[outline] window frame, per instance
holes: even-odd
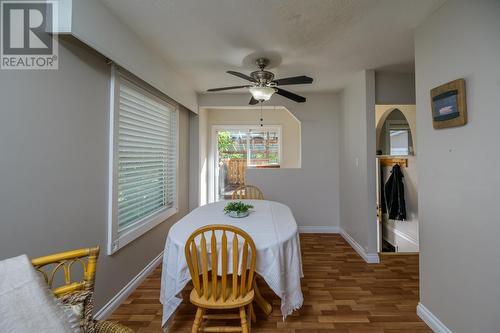
[[[282,143],[283,139],[282,134],[282,125],[265,125],[263,126],[251,124],[247,125],[212,125],[212,138],[213,148],[214,154],[218,152],[217,141],[217,132],[223,130],[229,130],[233,129],[238,130],[242,130],[263,131],[268,130],[277,131],[279,140],[278,149],[279,166],[281,165],[282,159]],[[247,168],[257,168],[258,166],[249,164],[250,158],[249,144],[250,145],[247,135],[246,145],[247,152],[246,156],[247,162]],[[214,162],[217,163],[217,161]]]
[[[387,120],[388,141],[389,153],[392,156],[406,156],[410,155],[411,150],[410,139],[411,134],[411,130],[407,121],[405,120]],[[407,147],[407,154],[397,154],[392,155],[392,146],[391,131],[406,131],[407,133],[408,144]]]
[[[410,150],[409,141],[409,129],[391,129],[389,130],[390,154],[392,156],[405,156],[409,155]],[[406,139],[407,143],[406,148],[398,148],[401,149],[406,149],[406,155],[405,153],[399,154],[393,153],[393,150],[397,150],[397,148],[394,148],[393,145],[393,137],[392,133],[394,132],[401,132],[406,134]]]
[[[279,151],[279,162],[280,168],[282,163],[283,141],[283,125],[279,124],[270,124],[261,126],[254,123],[248,124],[240,124],[236,125],[226,124],[218,124],[212,125],[211,132],[212,130],[210,141],[210,152],[208,158],[208,194],[209,192],[208,202],[215,202],[216,198],[216,193],[218,190],[218,185],[215,179],[218,178],[218,170],[217,166],[218,160],[216,156],[218,152],[218,142],[217,135],[218,131],[231,130],[260,130],[271,129],[277,131],[279,138],[279,143],[278,147]],[[247,169],[258,169],[258,166],[248,166],[249,157],[248,150],[247,152]],[[248,138],[247,140],[247,150],[248,148]]]
[[[108,186],[108,236],[107,249],[108,255],[112,255],[128,244],[132,242],[155,227],[164,222],[170,217],[178,213],[179,177],[179,105],[174,101],[154,88],[125,70],[120,68],[116,65],[112,64],[111,69],[109,117],[109,141]],[[174,164],[175,173],[174,177],[175,181],[173,197],[174,202],[172,207],[163,209],[146,216],[119,231],[118,220],[118,168],[119,162],[118,147],[119,143],[118,132],[120,109],[120,84],[124,84],[136,90],[161,104],[166,104],[174,110],[176,123],[174,139],[175,141],[175,166]]]

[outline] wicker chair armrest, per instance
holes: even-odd
[[[132,333],[135,332],[131,329],[116,322],[108,321],[96,321],[95,329],[95,333]]]

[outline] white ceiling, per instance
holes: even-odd
[[[289,86],[291,91],[331,91],[341,88],[350,74],[363,69],[385,69],[391,71],[412,72],[414,59],[413,29],[446,0],[142,0],[101,0],[105,5],[142,38],[146,44],[161,54],[166,61],[177,68],[179,72],[191,81],[198,92],[202,92],[209,88],[232,85],[246,84],[245,81],[225,73],[226,69],[248,73],[256,69],[251,62],[259,55],[268,55],[272,61],[272,70],[278,78],[299,75],[307,75],[316,79],[310,86]]]

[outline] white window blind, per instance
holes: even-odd
[[[177,184],[177,110],[175,106],[144,88],[137,81],[129,80],[126,76],[115,70],[113,92],[118,96],[114,96],[113,121],[113,181],[112,188],[113,206],[111,210],[111,240],[109,252],[112,253],[141,235],[176,212]]]

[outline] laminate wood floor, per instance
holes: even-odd
[[[259,279],[259,285],[264,297],[273,303],[273,313],[267,318],[257,309],[257,323],[252,325],[252,333],[364,333],[389,333],[404,332],[433,333],[416,314],[416,306],[418,302],[419,279],[418,255],[383,255],[380,264],[366,264],[339,234],[300,234],[303,260],[304,277],[302,281],[302,289],[304,296],[304,305],[284,322],[281,315],[279,298]],[[139,332],[161,332],[162,307],[159,301],[161,272],[160,266],[146,279],[114,313],[109,319],[117,321]],[[175,316],[169,331],[173,333],[190,332],[196,309],[189,303],[190,284],[183,291],[184,300]]]

